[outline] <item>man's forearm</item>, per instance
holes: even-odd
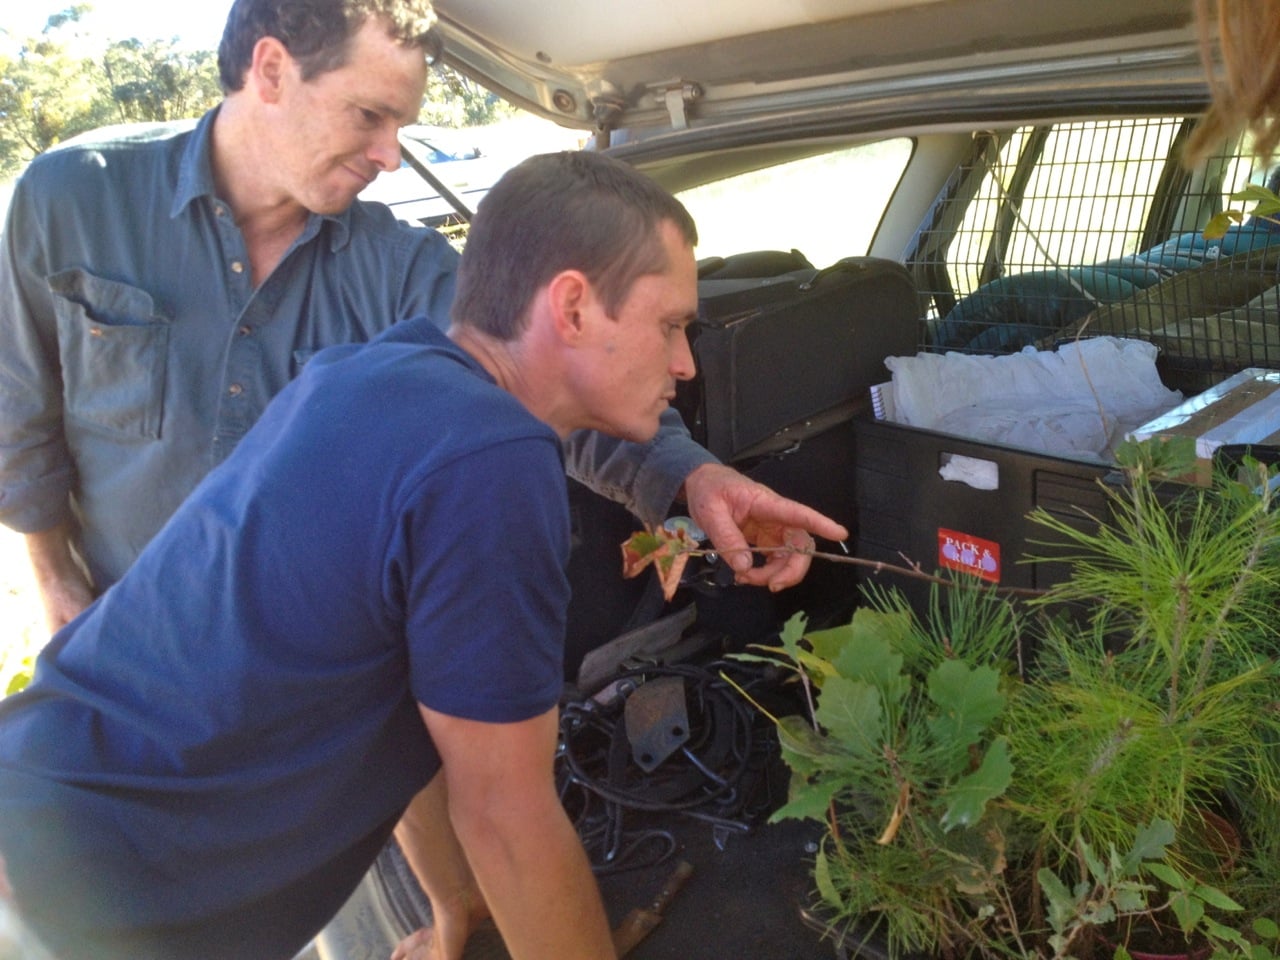
[[[670,408],[663,414],[659,434],[647,444],[632,443],[589,431],[577,431],[566,440],[566,456],[568,473],[601,495],[622,504],[646,524],[657,526],[665,519],[685,480],[692,471],[703,464],[719,462],[714,456],[694,441],[676,411]]]
[[[549,810],[539,827],[531,830],[528,817],[495,830],[493,824],[483,826],[469,819],[465,811],[454,811],[454,820],[479,884],[513,960],[612,960],[615,956],[611,935],[597,884],[578,837],[562,809]]]
[[[93,600],[94,592],[88,576],[72,549],[71,527],[68,521],[46,530],[25,535],[26,547],[51,634],[79,615]]]

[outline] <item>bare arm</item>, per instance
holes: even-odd
[[[395,829],[395,837],[409,865],[431,904],[432,924],[407,936],[392,953],[391,960],[457,960],[462,957],[468,937],[489,914],[450,822],[445,776],[439,772],[427,786],[414,797]]]
[[[558,731],[557,709],[526,721],[508,724],[481,723],[440,714],[420,705],[420,711],[443,761],[451,820],[464,851],[513,960],[613,960],[615,954],[600,894],[579,839],[561,805],[554,786],[553,760]]]
[[[54,633],[81,613],[94,600],[94,592],[86,573],[72,551],[69,524],[64,522],[52,528],[25,536],[26,546],[50,631]]]

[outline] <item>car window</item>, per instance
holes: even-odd
[[[699,233],[698,257],[722,256],[754,249],[799,249],[814,265],[825,266],[847,256],[866,254],[885,208],[901,176],[911,152],[911,139],[893,138],[791,162],[721,180],[681,192],[677,195],[694,217]]]
[[[1139,334],[1159,346],[1163,370],[1181,389],[1198,390],[1244,365],[1274,360],[1274,339],[1255,317],[1267,304],[1252,300],[1273,282],[1268,266],[1280,250],[1280,233],[1273,224],[1247,218],[1219,240],[1203,236],[1210,219],[1229,206],[1241,208],[1230,196],[1247,184],[1265,182],[1267,171],[1254,162],[1248,142],[1231,142],[1193,170],[1182,166],[1180,149],[1195,121],[1177,116],[1063,122],[976,135],[972,152],[958,165],[921,228],[908,263],[927,302],[921,348],[994,354],[1053,343],[1078,334]],[[1197,280],[1193,296],[1187,275],[1207,276],[1206,267],[1236,270],[1230,285]],[[1224,320],[1203,320],[1231,310],[1241,311]]]
[[[1137,251],[1153,200],[1153,189],[1167,161],[1182,120],[1173,118],[1136,123],[1131,121],[1066,123],[1044,130],[1028,127],[1018,129],[1003,142],[954,236],[947,257],[956,294],[965,295],[996,276],[1067,265],[1094,263]]]
[[[457,155],[448,152],[426,141],[412,138],[412,146],[418,156],[430,164],[438,164],[460,159]],[[402,160],[401,167],[407,167],[408,163]]]

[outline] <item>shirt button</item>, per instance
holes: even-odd
[[[215,215],[218,217],[224,217],[226,213],[225,207],[219,204],[214,207]]]
[[[252,327],[247,325],[243,325],[238,328],[238,334],[241,336],[246,336],[250,335],[253,331]]]
[[[229,386],[228,391],[229,395],[234,396],[238,396],[243,392],[243,388],[239,383],[234,383]]]
[[[244,271],[244,266],[242,262],[237,260],[232,262],[229,266],[234,273],[239,274]]]

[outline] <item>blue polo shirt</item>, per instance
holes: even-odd
[[[488,723],[518,722],[552,709],[560,695],[570,527],[559,439],[428,323],[413,342],[387,340],[321,352],[270,407],[225,463],[208,476],[117,585],[50,642],[29,689],[0,703],[0,845],[23,913],[60,957],[290,957],[319,930],[358,882],[406,803],[440,766],[415,704]]]

